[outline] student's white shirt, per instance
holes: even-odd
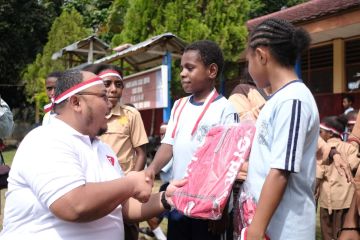
[[[177,120],[176,115],[174,118],[174,112],[179,100],[177,100],[174,104],[168,124],[165,136],[162,142],[173,146],[173,164],[172,168],[173,174],[173,179],[181,179],[185,176],[188,164],[189,164],[196,150],[201,146],[206,135],[211,128],[218,125],[224,125],[238,122],[238,116],[236,111],[226,98],[220,95],[212,102],[200,121],[196,131],[192,137],[191,133],[195,124],[199,117],[203,109],[203,104],[198,104],[193,102],[191,97],[187,98],[187,102],[180,115],[176,130],[175,137],[171,136]],[[181,106],[175,110],[179,113]]]
[[[344,111],[344,115],[348,114],[349,112],[354,111],[354,108],[353,107],[349,107]]]
[[[101,239],[124,239],[123,223],[121,205],[112,212],[104,217],[94,221],[83,223],[76,223],[64,221],[53,215],[49,209],[50,205],[55,201],[68,192],[88,182],[101,182],[115,179],[123,176],[121,168],[114,153],[109,146],[96,139],[91,142],[89,137],[81,134],[62,121],[54,118],[49,125],[39,127],[30,132],[21,143],[15,155],[9,177],[9,184],[5,204],[3,229],[0,235],[0,239],[48,239],[55,240],[59,239],[74,240]],[[110,163],[111,157],[114,161],[114,166]]]
[[[279,169],[291,172],[290,173],[287,186],[281,201],[275,212],[267,229],[267,233],[271,239],[281,239],[294,240],[315,239],[315,227],[316,223],[315,218],[316,213],[314,197],[315,177],[316,162],[315,155],[319,133],[319,119],[317,106],[311,93],[305,85],[300,81],[293,81],[272,95],[263,107],[257,120],[256,127],[257,128],[249,160],[249,171],[245,182],[245,186],[258,201],[265,180],[271,168]]]

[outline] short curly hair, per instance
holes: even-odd
[[[201,40],[192,43],[186,47],[185,46],[184,53],[191,50],[198,51],[202,61],[206,67],[214,63],[218,66],[217,78],[221,73],[222,73],[224,65],[224,59],[223,54],[221,49],[215,42],[208,40]]]

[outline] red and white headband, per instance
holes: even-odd
[[[333,132],[333,133],[338,135],[341,136],[341,133],[339,132],[335,129],[326,125],[325,123],[320,123],[320,128],[324,129],[324,130]]]
[[[76,94],[86,89],[95,85],[102,84],[103,84],[103,82],[101,78],[97,76],[95,77],[90,79],[82,82],[74,86],[62,93],[54,99],[52,99],[52,103],[50,104],[45,105],[44,110],[46,112],[50,111],[53,108],[54,104],[58,104]]]
[[[117,77],[121,80],[123,80],[122,76],[121,75],[118,71],[110,69],[109,70],[105,70],[99,73],[98,76],[103,79],[107,77],[114,76],[112,77]]]

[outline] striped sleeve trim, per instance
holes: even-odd
[[[234,113],[234,121],[235,123],[239,123],[240,122],[239,115],[236,113]]]
[[[286,154],[285,165],[285,170],[293,172],[295,171],[295,166],[296,154],[298,139],[301,117],[301,101],[297,100],[293,100],[293,102],[291,114],[291,120],[289,128],[289,134],[287,144]]]

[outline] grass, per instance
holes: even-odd
[[[11,150],[3,152],[3,154],[5,161],[6,164],[11,165],[16,150]],[[0,224],[0,229],[2,229],[3,211],[3,209],[5,201],[5,195],[6,189],[2,190],[1,191],[1,205]],[[319,214],[317,214],[317,223],[316,240],[321,240],[320,228],[319,221]],[[167,229],[167,219],[164,219],[160,225],[163,231],[166,233]],[[153,191],[156,192],[157,192],[160,186],[160,182],[161,181],[157,180],[154,185],[154,187]],[[146,222],[141,222],[140,225],[140,227],[146,227],[148,226]],[[142,239],[155,239],[153,238],[141,238],[142,237],[144,236],[140,235],[140,238]]]

